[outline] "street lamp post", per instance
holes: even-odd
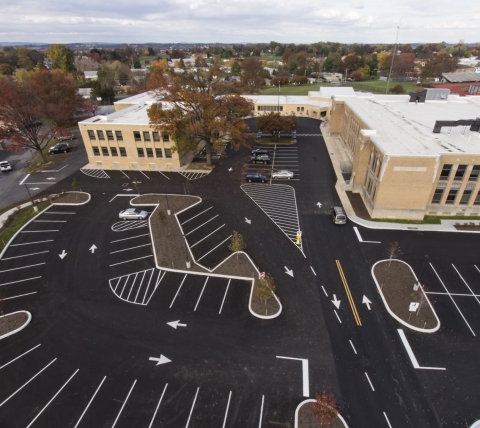
[[[32,197],[29,191],[28,186],[25,182],[24,185],[26,189],[28,194],[33,208],[36,213],[38,210],[38,209],[35,205]]]

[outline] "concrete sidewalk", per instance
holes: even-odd
[[[480,231],[462,230],[457,230],[454,225],[471,225],[471,223],[480,226],[480,220],[456,220],[440,219],[441,224],[408,224],[389,222],[379,222],[367,220],[357,216],[347,195],[346,192],[351,190],[351,186],[345,182],[342,172],[341,166],[349,163],[350,159],[342,141],[340,136],[330,136],[330,123],[325,123],[319,128],[322,134],[337,178],[335,188],[346,213],[349,219],[353,222],[361,226],[372,229],[406,230],[415,231],[433,231],[446,232],[469,233],[480,233]]]

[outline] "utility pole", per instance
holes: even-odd
[[[398,40],[400,27],[402,16],[400,19],[400,22],[397,28],[397,32],[396,39],[393,51],[391,64],[387,80],[386,94],[388,94],[390,80],[393,67],[394,60],[396,53]]]

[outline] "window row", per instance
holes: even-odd
[[[264,106],[258,105],[257,107],[258,111],[283,111],[283,106]]]
[[[91,130],[88,130],[89,139],[92,140],[96,140],[98,136],[98,140],[104,140],[106,139],[110,141],[113,141],[116,138],[117,141],[123,141],[123,136],[121,131],[112,131],[108,130],[104,132],[103,130],[97,130],[95,135],[95,131]],[[114,137],[115,134],[115,138]]]
[[[160,142],[160,136],[159,132],[154,131],[150,133],[149,131],[133,131],[134,139],[137,142],[142,141],[142,136],[144,142],[149,142],[153,141],[156,142]],[[168,134],[163,134],[163,142],[170,142],[170,139]]]
[[[468,205],[470,202],[473,195],[473,190],[469,189],[465,189],[460,198],[459,196],[458,203],[460,205]],[[447,195],[445,202],[446,205],[453,205],[458,197],[459,189],[450,189]],[[432,204],[440,204],[444,194],[445,190],[444,188],[437,188],[434,193],[432,200]],[[473,205],[480,205],[480,192],[478,192],[473,201]]]
[[[118,141],[123,141],[123,136],[122,131],[98,130],[88,130],[89,139],[92,140],[106,141],[104,140],[113,141],[116,139]],[[143,137],[143,141],[148,142],[152,141],[159,142],[161,141],[159,132],[153,131],[154,132],[144,131],[143,132],[137,131],[133,131],[134,141],[142,141],[142,135]],[[170,142],[169,134],[163,134],[163,142]]]
[[[94,156],[106,156],[119,157],[127,157],[126,149],[120,146],[118,152],[116,147],[110,147],[101,146],[100,148],[96,146],[92,146]],[[141,158],[147,157],[150,158],[156,157],[157,158],[163,158],[165,154],[165,158],[171,158],[172,156],[171,149],[165,149],[163,153],[162,148],[157,148],[153,149],[148,147],[145,152],[143,148],[137,148],[137,156]]]
[[[453,178],[454,181],[462,181],[466,175],[468,165],[458,165]],[[440,180],[448,180],[453,169],[453,164],[444,164],[441,171],[440,176]],[[480,174],[480,165],[474,165],[470,173],[468,180],[471,181],[477,181]]]

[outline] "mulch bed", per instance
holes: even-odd
[[[454,227],[458,230],[476,231],[480,231],[480,226],[470,225],[454,225]]]
[[[174,214],[198,202],[198,197],[168,195],[168,206],[171,211],[171,216],[167,215],[167,200],[165,195],[142,195],[131,200],[134,205],[147,205],[154,204],[158,206],[151,215],[150,220],[156,255],[159,267],[183,270],[187,270],[186,265],[186,244]],[[258,273],[250,261],[243,253],[231,257],[211,272],[217,274],[255,278],[255,288],[258,283]],[[266,303],[257,297],[254,290],[252,301],[252,310],[259,315],[272,315],[278,312],[280,307],[275,298],[270,298]],[[192,262],[189,254],[189,259],[191,263],[190,271],[207,273],[208,271]]]
[[[391,311],[405,322],[416,327],[424,329],[431,329],[436,327],[438,323],[437,319],[428,302],[426,297],[420,287],[417,291],[413,291],[413,286],[417,281],[410,268],[410,266],[402,262],[394,260],[387,260],[379,263],[374,267],[373,273],[379,285]],[[409,312],[409,306],[411,302],[416,302],[420,303],[419,309],[415,312]]]
[[[322,426],[318,420],[313,417],[312,410],[312,405],[315,403],[306,403],[300,408],[298,416],[298,428],[322,428]],[[338,417],[331,423],[325,427],[332,428],[346,428]]]
[[[89,195],[87,193],[79,192],[71,193],[73,192],[67,192],[65,193],[60,195],[60,197],[56,199],[52,204],[67,203],[77,204],[85,202],[89,199]]]
[[[28,317],[26,313],[21,312],[16,314],[10,315],[5,315],[0,317],[0,337],[15,330],[19,328],[28,321]]]
[[[359,193],[354,193],[350,191],[345,192],[351,204],[356,216],[366,220],[371,220],[371,218]]]

